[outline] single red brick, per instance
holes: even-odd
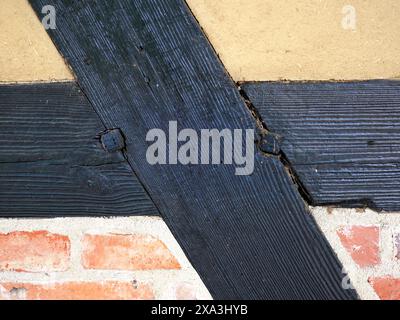
[[[370,284],[371,284],[381,300],[400,300],[400,279],[393,278],[391,277],[385,277],[381,278],[370,278],[369,280]]]
[[[120,235],[116,234],[98,235],[91,235],[87,234],[84,238],[83,243],[82,265],[87,269],[130,270],[145,270],[168,269],[180,269],[180,264],[161,240],[157,239],[150,235]]]
[[[5,299],[50,300],[147,300],[154,299],[154,294],[152,288],[146,284],[139,284],[127,282],[107,281],[103,282],[75,282],[53,283],[42,284],[22,283],[0,283],[0,298]]]
[[[31,232],[18,231],[5,234],[0,234],[0,270],[5,271],[31,272],[52,271],[63,271],[68,269],[70,253],[70,242],[68,237],[62,235],[50,233],[46,231],[37,231]]]
[[[347,226],[338,230],[337,233],[343,245],[346,249],[351,255],[356,264],[362,267],[367,267],[376,265],[380,263],[379,240],[379,234],[380,232],[379,227],[371,226]]]

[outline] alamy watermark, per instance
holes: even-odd
[[[347,5],[342,8],[342,12],[343,16],[341,23],[343,29],[348,30],[356,30],[357,24],[357,13],[355,7],[351,5]]]
[[[223,164],[236,166],[235,171],[235,175],[249,175],[253,173],[254,169],[254,138],[255,134],[253,129],[224,129],[220,130],[216,129],[201,129],[198,133],[194,129],[186,128],[178,131],[177,121],[170,121],[167,134],[164,130],[155,128],[148,131],[146,138],[146,142],[153,142],[149,146],[146,153],[146,158],[149,164],[154,165],[176,164],[191,165],[218,165]]]
[[[345,268],[342,268],[342,272],[343,276],[341,284],[343,289],[346,290],[355,290],[355,288],[351,282],[351,280],[348,274],[348,273]]]
[[[56,10],[54,6],[50,5],[46,5],[42,7],[41,13],[45,15],[42,19],[42,24],[46,30],[51,29],[53,30],[57,28],[56,23]]]

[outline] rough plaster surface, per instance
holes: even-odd
[[[34,13],[27,0],[0,0],[0,82],[64,81],[65,80],[73,80],[72,74],[50,39],[41,23]]]
[[[336,209],[321,207],[313,207],[311,211],[322,231],[344,266],[344,272],[343,277],[345,278],[347,273],[353,285],[362,299],[375,300],[379,298],[371,286],[368,282],[369,277],[392,276],[396,278],[400,278],[400,261],[395,259],[396,252],[394,242],[394,236],[400,232],[400,213],[377,213],[371,210],[344,209],[336,208]],[[342,245],[336,232],[340,227],[353,225],[362,226],[376,226],[380,227],[380,245],[381,263],[377,266],[366,268],[359,268],[353,260],[350,255]]]
[[[235,81],[254,81],[287,79],[292,80],[329,80],[384,79],[400,77],[400,1],[396,0],[299,0],[187,0],[188,4],[203,28],[228,71]],[[355,29],[343,29],[342,19],[349,16],[341,11],[347,5],[352,5],[356,11]]]
[[[116,218],[65,218],[43,219],[0,219],[0,233],[7,233],[13,231],[25,231],[46,230],[53,233],[69,235],[71,242],[71,268],[65,272],[34,273],[0,272],[0,282],[27,282],[42,283],[69,281],[103,281],[107,280],[122,281],[129,281],[133,279],[152,284],[156,295],[156,299],[174,299],[177,284],[186,284],[195,289],[197,299],[211,299],[211,296],[196,272],[193,268],[168,228],[161,218],[153,217],[120,217]],[[81,264],[81,239],[85,233],[103,234],[107,233],[130,234],[149,234],[163,241],[168,248],[177,259],[181,266],[181,270],[122,271],[116,270],[88,270],[83,268]]]

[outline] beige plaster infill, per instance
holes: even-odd
[[[352,80],[400,78],[400,0],[217,0],[186,0],[204,30],[228,71],[235,81],[318,80]]]
[[[72,74],[50,39],[40,21],[34,13],[27,0],[0,0],[0,83],[25,82],[29,82],[44,81],[48,82],[57,81],[70,81],[74,79]]]

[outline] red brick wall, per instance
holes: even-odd
[[[379,213],[369,210],[318,208],[313,208],[312,211],[320,227],[343,264],[343,283],[345,288],[350,283],[346,280],[350,280],[362,299],[391,299],[400,300],[400,213]]]
[[[46,220],[34,219],[30,220],[4,219],[0,223],[0,299],[7,299],[184,299],[209,298],[207,291],[163,222],[155,218],[133,217],[110,219],[84,219],[77,218]]]
[[[141,217],[123,218],[0,219],[0,299],[209,299],[210,295],[163,221],[159,218]],[[400,215],[395,213],[387,214],[380,214],[370,211],[339,209],[313,208],[312,212],[322,230],[344,266],[343,277],[343,285],[347,286],[350,281],[363,299],[400,299]]]

